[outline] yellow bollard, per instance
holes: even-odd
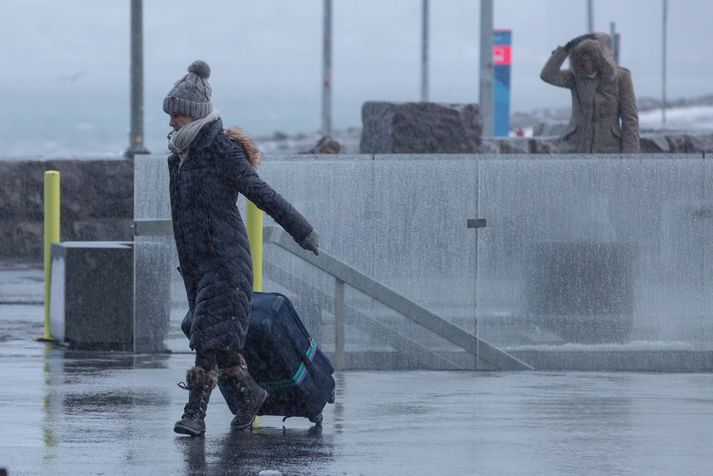
[[[262,291],[262,260],[263,238],[263,212],[253,203],[247,200],[246,215],[246,225],[250,246],[253,268],[253,291],[258,292]],[[261,426],[261,421],[259,416],[256,417],[252,424],[253,431],[258,431]]]
[[[253,291],[257,292],[262,291],[262,260],[263,238],[263,212],[255,205],[248,200],[246,211],[246,225],[252,258],[253,270]]]
[[[51,243],[59,243],[60,239],[60,175],[58,171],[45,171],[44,176],[44,335],[41,340],[53,340],[50,334],[50,270],[51,264],[50,260],[51,248]]]

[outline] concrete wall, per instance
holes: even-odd
[[[43,172],[47,170],[58,170],[61,174],[62,205],[61,210],[61,240],[66,241],[133,241],[132,225],[133,215],[133,161],[129,159],[101,160],[50,160],[0,161],[0,260],[40,262],[42,258],[43,210]],[[641,144],[643,153],[676,153],[713,152],[713,134],[670,133],[665,135],[642,134]],[[504,153],[543,154],[560,152],[561,145],[558,137],[534,137],[530,138],[500,138],[484,140],[481,146],[484,153]]]
[[[41,262],[43,257],[43,173],[47,170],[58,170],[61,175],[61,241],[92,241],[96,240],[119,241],[132,241],[133,199],[133,161],[128,159],[104,160],[0,161],[0,259],[10,261]]]

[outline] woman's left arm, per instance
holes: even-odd
[[[305,239],[313,230],[312,225],[284,198],[268,184],[260,178],[255,169],[246,158],[242,149],[239,145],[231,146],[229,179],[236,185],[239,192],[270,216],[292,236],[298,243]]]
[[[638,153],[640,150],[638,110],[630,71],[621,67],[619,70],[619,113],[622,123],[621,151],[624,153]]]

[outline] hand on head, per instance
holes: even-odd
[[[582,41],[584,40],[591,39],[593,40],[597,38],[595,34],[591,33],[582,35],[576,37],[565,44],[564,49],[568,51],[569,52],[578,44]]]

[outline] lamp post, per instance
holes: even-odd
[[[668,0],[663,0],[662,23],[662,124],[666,126],[667,93],[667,34]]]
[[[482,133],[484,137],[492,137],[494,132],[493,121],[493,11],[493,0],[481,0],[480,47],[480,110],[483,122],[483,128]]]
[[[429,0],[422,0],[422,27],[421,31],[422,35],[421,48],[421,102],[427,102],[429,98],[428,69],[429,32]]]
[[[131,47],[130,78],[130,98],[131,107],[130,112],[131,120],[130,129],[129,146],[125,153],[128,158],[138,154],[148,154],[149,152],[144,145],[143,100],[143,39],[142,0],[131,0]]]
[[[324,0],[323,19],[323,63],[322,86],[322,120],[321,131],[322,135],[326,137],[331,136],[332,132],[331,109],[332,61],[331,55],[332,53],[332,0]]]

